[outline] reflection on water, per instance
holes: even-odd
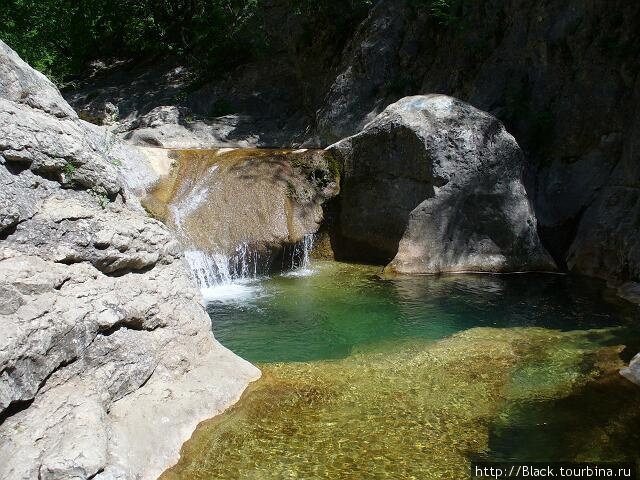
[[[407,277],[385,280],[378,278],[379,268],[319,261],[312,264],[315,274],[303,277],[275,276],[260,283],[260,294],[254,298],[243,297],[236,303],[213,303],[208,306],[214,325],[214,333],[222,343],[244,358],[256,363],[273,362],[307,361],[347,357],[354,346],[386,340],[408,338],[440,339],[456,332],[479,326],[494,327],[536,326],[567,331],[618,326],[628,329],[628,321],[635,311],[603,301],[600,284],[560,275],[462,275]]]
[[[638,349],[638,310],[633,306],[604,301],[598,284],[559,275],[476,275],[379,279],[376,268],[323,262],[313,264],[315,275],[295,278],[279,276],[260,283],[260,295],[239,301],[220,302],[209,305],[216,335],[226,346],[259,365],[265,374],[228,413],[200,425],[190,441],[185,444],[179,464],[165,473],[163,479],[258,479],[467,478],[470,459],[585,460],[637,459],[640,424],[640,389],[618,376],[623,348]]]

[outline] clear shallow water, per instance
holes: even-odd
[[[379,267],[324,262],[314,262],[312,273],[307,269],[243,284],[243,291],[252,287],[253,295],[229,296],[222,302],[213,302],[207,307],[214,323],[214,333],[220,342],[244,358],[254,363],[305,361],[344,358],[356,347],[376,342],[407,338],[436,340],[473,327],[542,327],[567,331],[631,325],[632,330],[640,326],[631,321],[635,310],[604,302],[600,284],[561,275],[464,275],[407,277],[385,280],[378,278]]]
[[[180,463],[164,474],[165,479],[306,478],[467,478],[471,458],[533,460],[594,460],[637,459],[640,433],[640,390],[616,374],[623,361],[640,348],[637,308],[604,297],[599,284],[558,275],[472,275],[378,279],[378,268],[316,261],[313,274],[278,276],[256,282],[253,296],[230,297],[209,304],[216,337],[226,346],[261,367],[264,375],[228,413],[202,424],[183,448]]]

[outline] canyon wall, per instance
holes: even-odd
[[[436,15],[426,2],[402,0],[379,0],[358,27],[341,35],[327,35],[318,22],[306,21],[306,30],[274,0],[272,12],[273,56],[238,68],[194,90],[185,88],[187,70],[175,59],[167,58],[167,64],[108,69],[65,93],[74,107],[88,116],[107,118],[111,102],[120,108],[120,118],[111,128],[125,138],[143,144],[175,146],[187,143],[245,146],[325,146],[356,133],[394,101],[409,95],[443,93],[460,99],[501,119],[526,154],[525,186],[536,216],[541,240],[561,269],[607,279],[629,298],[639,298],[640,262],[637,230],[640,213],[638,144],[640,85],[640,59],[636,53],[640,45],[640,5],[622,0],[545,0],[489,0],[450,2],[455,6]],[[213,107],[224,104],[224,111]]]

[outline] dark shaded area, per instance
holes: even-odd
[[[564,272],[568,270],[566,259],[566,255],[572,243],[575,238],[580,220],[580,216],[570,219],[559,225],[538,225],[538,233],[544,246],[552,257],[560,270]]]
[[[640,410],[636,407],[640,401],[640,389],[614,372],[609,372],[599,379],[584,385],[564,398],[506,405],[502,415],[511,421],[495,423],[490,431],[488,459],[499,461],[631,461],[640,462],[640,453],[637,448],[640,437]],[[557,439],[550,443],[549,438]],[[593,364],[584,366],[593,368]],[[605,436],[606,442],[600,441]],[[537,452],[533,457],[530,452]]]
[[[29,400],[12,402],[4,411],[0,412],[0,425],[6,420],[11,417],[29,408],[33,404],[34,398]]]
[[[288,24],[297,17],[301,32],[297,35],[301,48],[313,43],[315,21],[326,22],[336,42],[344,42],[350,32],[370,7],[370,0],[350,0],[346,2],[327,0],[77,0],[7,0],[0,11],[0,37],[13,48],[30,64],[58,81],[66,81],[81,73],[93,60],[124,59],[144,60],[172,55],[179,57],[195,70],[201,80],[229,71],[241,64],[279,51],[282,47],[272,29],[271,18],[275,12]]]
[[[332,230],[332,246],[337,259],[361,261],[383,264],[388,263],[397,253],[399,243],[406,228],[410,212],[426,199],[434,195],[431,162],[423,142],[409,127],[399,126],[385,130],[368,132],[351,140],[351,153],[343,156],[339,147],[330,151],[342,165],[344,174],[341,178],[340,194],[332,213],[335,217]]]

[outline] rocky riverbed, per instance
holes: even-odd
[[[283,34],[282,6],[275,1],[272,20],[277,54],[200,85],[190,84],[192,73],[173,56],[151,65],[118,63],[67,88],[64,99],[55,85],[0,41],[0,321],[0,477],[11,479],[153,479],[178,459],[178,450],[200,421],[216,415],[235,402],[260,371],[219,344],[211,334],[211,322],[184,259],[185,246],[228,252],[240,244],[280,249],[320,230],[324,256],[386,264],[386,274],[430,274],[463,271],[501,272],[551,270],[603,279],[623,298],[640,304],[640,140],[638,36],[638,6],[632,2],[512,0],[500,3],[484,0],[465,6],[461,15],[438,21],[406,0],[376,1],[363,21],[338,39],[322,34],[303,42],[304,29],[286,16],[292,35]],[[315,146],[308,152],[275,151],[225,152],[216,159],[192,148]],[[181,200],[197,204],[199,187],[218,186],[182,219],[169,209]],[[640,355],[620,371],[625,378],[640,385]],[[228,216],[230,209],[242,214],[242,222]],[[189,246],[179,228],[190,229]],[[222,181],[209,175],[218,168]]]

